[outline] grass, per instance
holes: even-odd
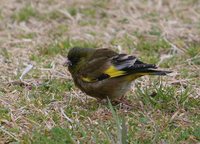
[[[30,5],[27,5],[25,6],[15,13],[14,12],[13,19],[17,21],[19,21],[17,22],[27,21],[32,17],[36,17],[37,13],[36,9],[34,8]]]
[[[153,2],[149,0],[141,1],[119,1],[116,3],[108,0],[98,1],[64,1],[46,0],[39,2],[31,2],[13,0],[15,1],[0,2],[0,17],[1,21],[0,28],[0,105],[0,143],[25,143],[49,144],[57,143],[61,144],[68,143],[96,143],[111,144],[117,143],[124,144],[128,143],[135,144],[174,143],[183,144],[196,143],[200,143],[200,107],[200,99],[199,94],[200,90],[199,69],[200,62],[199,21],[198,15],[200,2],[196,0],[182,1],[162,1],[162,3]],[[127,94],[125,98],[133,105],[132,109],[121,108],[120,106],[114,106],[109,103],[100,103],[95,99],[85,95],[75,85],[66,67],[63,66],[69,49],[76,46],[96,48],[107,47],[119,52],[125,52],[136,56],[145,62],[158,64],[162,69],[168,69],[174,71],[171,75],[166,77],[146,76],[138,79]],[[23,82],[18,79],[29,64],[33,64],[33,68],[23,77]]]

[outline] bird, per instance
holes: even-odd
[[[171,73],[171,71],[159,70],[155,64],[151,64],[145,63],[141,61],[136,57],[132,55],[121,53],[120,54],[109,48],[100,48],[96,49],[94,48],[90,48],[74,47],[69,50],[67,57],[67,62],[68,69],[71,75],[76,86],[83,92],[90,96],[100,100],[105,99],[115,100],[123,97],[130,88],[133,81],[140,77],[147,75],[155,75],[162,76]]]

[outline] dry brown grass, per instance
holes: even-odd
[[[121,0],[105,0],[101,1],[91,0],[45,0],[41,1],[35,0],[1,0],[0,3],[0,102],[0,116],[0,135],[1,143],[8,143],[14,141],[26,141],[23,135],[28,135],[30,140],[32,137],[32,132],[44,129],[49,130],[55,126],[66,127],[70,126],[74,127],[76,126],[71,124],[77,122],[81,125],[90,124],[94,126],[99,124],[99,120],[110,122],[111,112],[104,106],[100,105],[96,107],[95,100],[88,98],[72,85],[71,91],[60,91],[61,98],[54,98],[54,92],[44,92],[46,96],[51,97],[52,102],[44,103],[43,97],[30,97],[35,94],[42,95],[39,90],[41,84],[46,80],[71,81],[69,73],[62,65],[67,54],[62,51],[55,52],[54,50],[50,51],[51,55],[45,50],[55,44],[61,48],[64,47],[63,41],[68,40],[71,45],[86,43],[93,44],[99,47],[109,47],[124,52],[131,53],[147,61],[151,61],[151,56],[145,55],[151,52],[151,47],[146,51],[138,48],[141,42],[145,41],[156,43],[160,38],[166,41],[170,48],[166,50],[162,48],[152,52],[152,55],[156,55],[160,66],[169,67],[175,72],[172,76],[161,79],[166,86],[178,86],[176,95],[180,95],[189,86],[191,89],[189,97],[196,98],[199,102],[200,94],[199,66],[200,62],[200,2],[196,0],[180,1],[182,0],[144,0],[140,1],[132,0],[125,1]],[[174,112],[170,113],[151,108],[148,112],[144,102],[137,99],[133,102],[137,108],[137,112],[128,112],[127,116],[129,122],[132,117],[137,117],[142,113],[150,119],[150,123],[144,126],[138,122],[142,130],[135,134],[135,138],[142,141],[153,137],[154,132],[146,129],[150,124],[157,130],[155,125],[160,125],[159,130],[168,129],[167,123],[175,120],[177,125],[183,129],[190,127],[194,128],[200,125],[199,121],[192,121],[190,117],[198,118],[200,110],[197,106],[192,107],[193,110],[191,115],[184,107],[181,108],[178,104]],[[151,78],[145,78],[137,81],[142,88],[150,86],[151,87],[156,80]],[[25,68],[28,64],[32,64],[33,68],[24,78],[25,85],[19,81],[19,78]],[[190,135],[189,138],[180,141],[180,143],[195,143],[199,142],[200,138]],[[84,139],[80,136],[75,134],[79,142],[94,142],[89,135]],[[171,135],[167,133],[169,142],[175,142],[179,131],[173,133]],[[73,107],[74,112],[68,118],[67,109]],[[165,143],[165,140],[159,140],[156,137],[154,142]],[[53,119],[54,114],[59,118],[58,123]],[[156,119],[162,117],[159,123]],[[133,87],[133,94],[137,89]],[[22,11],[29,6],[30,9]],[[85,111],[82,115],[80,111]],[[104,135],[100,131],[99,135]],[[144,57],[140,56],[145,53]]]

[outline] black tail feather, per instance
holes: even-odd
[[[149,70],[145,70],[147,71],[143,73],[146,73],[150,75],[166,75],[170,73],[172,73],[172,71],[156,70],[152,69],[147,69]]]
[[[159,70],[156,68],[159,68],[155,65],[151,64],[145,64],[143,65],[135,66],[134,69],[129,69],[127,72],[130,74],[135,74],[133,73],[138,74],[140,75],[141,73],[141,77],[143,75],[166,75],[172,72],[172,71]]]

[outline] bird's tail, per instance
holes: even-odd
[[[163,76],[168,74],[172,72],[173,71],[158,70],[156,66],[151,64],[146,64],[142,66],[137,68],[133,71],[128,71],[130,72],[128,78],[129,80],[133,80],[139,77],[146,75],[158,75]]]
[[[147,69],[145,70],[146,69],[142,70],[139,72],[138,73],[138,74],[145,75],[166,75],[172,72],[172,71],[159,70],[153,69]]]
[[[158,67],[156,65],[152,64],[141,64],[137,66],[136,64],[132,70],[131,68],[129,72],[132,74],[136,74],[147,75],[166,75],[172,72],[172,71],[159,70],[157,69]]]

